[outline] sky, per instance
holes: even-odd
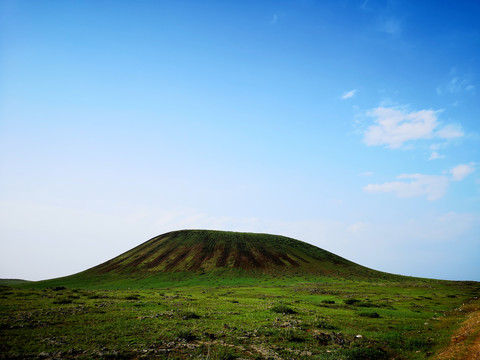
[[[0,278],[45,279],[73,274],[102,263],[159,234],[181,229],[210,229],[279,234],[308,242],[372,269],[398,274],[443,279],[480,281],[480,1],[311,1],[166,1],[66,1],[0,0]]]

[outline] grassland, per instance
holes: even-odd
[[[207,231],[179,231],[156,237],[109,261],[75,275],[40,282],[0,281],[0,359],[138,359],[142,358],[197,359],[422,359],[438,356],[439,360],[468,358],[469,350],[480,335],[476,319],[480,319],[480,283],[431,280],[398,276],[371,270],[301,241],[272,235]],[[456,343],[451,347],[452,335]]]
[[[451,336],[471,312],[478,309],[479,284],[471,282],[449,282],[413,279],[398,282],[352,281],[328,278],[304,279],[297,278],[279,281],[266,277],[255,284],[228,280],[200,280],[196,285],[192,278],[186,282],[172,280],[166,287],[148,288],[133,288],[113,289],[66,288],[61,286],[45,288],[43,283],[30,283],[15,287],[3,286],[0,290],[0,358],[41,358],[112,359],[116,358],[229,359],[423,359],[437,353],[449,343]]]

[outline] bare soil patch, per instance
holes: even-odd
[[[463,323],[461,327],[453,334],[449,345],[434,357],[435,360],[447,360],[451,359],[460,360],[480,360],[480,302],[478,300],[474,303],[467,304],[461,307],[461,311],[469,312],[467,319]]]

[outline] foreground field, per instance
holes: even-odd
[[[408,281],[382,282],[337,280],[325,278],[307,281],[292,280],[276,283],[266,279],[255,284],[204,283],[149,289],[77,289],[70,287],[31,288],[34,284],[19,288],[4,285],[0,291],[0,358],[43,358],[112,359],[117,358],[276,359],[422,359],[439,354],[450,344],[452,336],[472,314],[479,309],[480,284],[472,282],[445,282],[413,279]],[[463,341],[466,345],[455,352],[454,359],[464,356],[478,334],[478,326]],[[444,352],[442,360],[451,356]]]

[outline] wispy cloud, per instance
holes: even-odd
[[[380,22],[380,31],[384,32],[390,35],[397,36],[401,35],[402,31],[402,25],[400,21],[398,19],[390,18],[391,19],[386,19]]]
[[[270,21],[269,20],[270,25],[276,25],[285,15],[285,13],[281,12],[276,12],[271,16]]]
[[[475,93],[476,87],[472,82],[472,75],[458,75],[456,70],[452,68],[451,75],[451,79],[447,82],[438,86],[436,89],[438,95],[450,94],[469,93]]]
[[[472,163],[468,163],[470,164],[462,164],[458,165],[449,171],[452,175],[452,180],[455,181],[460,181],[462,180],[467,176],[475,171],[474,164]]]
[[[346,230],[350,233],[356,234],[361,232],[365,230],[366,229],[368,225],[366,223],[362,222],[356,222],[356,223],[349,225]]]
[[[360,9],[364,11],[365,11],[369,10],[370,6],[369,8],[369,0],[365,0],[365,2],[364,0],[360,6]]]
[[[464,132],[463,131],[459,125],[447,125],[441,129],[436,132],[436,136],[443,139],[450,139],[464,136]]]
[[[278,18],[279,18],[278,14],[273,14],[270,21],[270,24],[276,24],[278,22]]]
[[[440,129],[437,117],[439,111],[429,110],[422,110],[409,112],[402,108],[386,107],[378,107],[367,113],[367,115],[375,118],[375,125],[371,125],[364,133],[364,142],[369,146],[379,146],[384,145],[392,149],[402,147],[405,142],[416,140],[436,138],[449,139],[456,137],[460,137],[464,135],[460,128],[452,125],[448,125]]]
[[[351,98],[356,95],[357,89],[354,89],[350,91],[344,93],[341,98],[343,99],[347,99]]]
[[[428,160],[434,160],[444,158],[446,157],[444,155],[440,155],[438,152],[434,151],[433,151],[430,156]]]
[[[448,177],[444,176],[433,175],[413,174],[402,174],[397,177],[398,180],[404,180],[402,181],[394,181],[381,184],[370,184],[364,187],[364,191],[371,193],[392,193],[400,198],[406,198],[422,196],[426,196],[427,199],[431,201],[440,199],[445,193],[449,183]]]
[[[438,200],[444,196],[451,181],[461,181],[467,176],[475,170],[472,163],[468,164],[462,164],[458,165],[449,171],[451,177],[444,175],[405,174],[397,176],[397,181],[386,182],[382,184],[369,184],[363,188],[364,191],[370,193],[391,193],[400,198],[407,198],[425,196],[430,201]]]

